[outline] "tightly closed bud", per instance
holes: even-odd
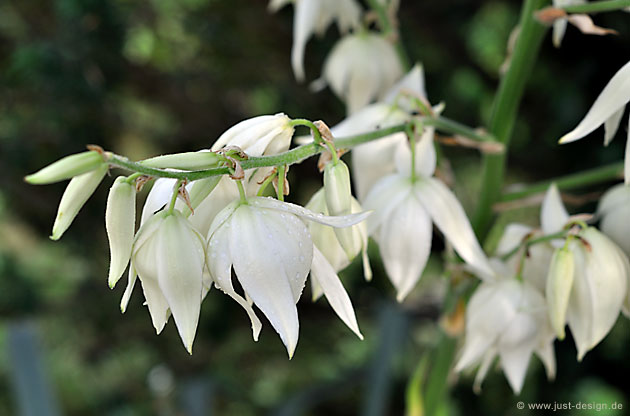
[[[324,189],[326,204],[329,214],[334,216],[343,215],[347,215],[351,213],[352,200],[349,170],[347,166],[342,160],[327,164],[324,171]],[[355,238],[354,234],[351,228],[335,228],[335,233],[339,242],[350,260],[359,251],[361,242]]]
[[[202,170],[217,167],[221,159],[219,155],[209,150],[203,150],[195,152],[189,152],[165,155],[154,157],[141,162],[142,165],[155,168],[170,168],[184,170]]]
[[[105,164],[103,155],[96,151],[87,151],[65,157],[47,166],[35,173],[25,177],[25,181],[31,184],[48,184],[72,178],[100,168]]]
[[[110,266],[108,280],[109,288],[113,288],[122,275],[128,264],[130,259],[134,237],[135,225],[135,205],[136,189],[134,184],[127,181],[126,177],[120,176],[115,181],[110,190],[108,197],[105,218],[105,222],[110,248]]]
[[[546,296],[549,308],[549,312],[550,322],[559,340],[564,339],[565,333],[566,315],[574,278],[574,262],[573,253],[566,248],[556,249],[552,257],[547,278],[546,289]]]
[[[108,164],[102,164],[90,172],[74,177],[68,185],[64,193],[60,202],[55,222],[54,222],[52,234],[50,238],[57,241],[69,227],[81,208],[93,193],[107,172],[108,168]]]

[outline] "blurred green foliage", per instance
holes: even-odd
[[[291,116],[325,120],[331,126],[343,118],[343,105],[328,91],[314,94],[294,80],[289,64],[292,27],[291,7],[270,16],[263,0],[78,0],[32,1],[4,0],[0,6],[0,240],[0,414],[15,414],[16,404],[8,381],[10,362],[5,349],[7,323],[23,319],[35,322],[41,333],[46,368],[65,415],[161,415],[192,414],[193,401],[203,399],[206,407],[221,415],[294,414],[356,415],[370,395],[370,369],[382,361],[392,366],[385,414],[403,414],[405,387],[422,353],[436,344],[439,333],[435,325],[444,288],[438,253],[433,257],[422,281],[405,303],[395,308],[408,322],[407,330],[393,357],[378,356],[387,324],[377,319],[393,297],[375,247],[371,247],[376,279],[368,284],[362,281],[360,265],[355,263],[341,275],[355,305],[365,341],[359,341],[339,321],[323,300],[311,305],[307,292],[300,302],[301,334],[296,356],[290,361],[271,325],[266,325],[258,343],[252,342],[248,321],[240,307],[217,291],[211,292],[204,303],[193,357],[187,355],[172,323],[157,338],[137,287],[125,316],[117,309],[122,287],[110,291],[105,284],[108,259],[103,217],[108,180],[90,200],[61,242],[52,243],[47,238],[64,185],[37,187],[24,185],[21,177],[92,142],[135,159],[168,152],[208,148],[219,134],[240,120],[263,113],[285,112]],[[555,140],[577,123],[608,79],[630,56],[627,15],[613,13],[597,16],[597,23],[620,30],[620,37],[586,37],[569,27],[562,49],[553,49],[547,39],[524,101],[510,152],[509,182],[535,181],[621,159],[622,144],[619,139],[605,149],[593,138],[560,148]],[[402,1],[400,20],[402,41],[413,59],[424,62],[430,101],[446,103],[445,115],[473,126],[483,126],[489,113],[509,35],[518,19],[518,1],[429,1]],[[613,332],[578,366],[570,339],[558,345],[558,380],[548,384],[539,364],[532,364],[520,401],[624,401],[627,408],[629,324],[623,317]],[[500,373],[491,373],[480,396],[472,394],[469,376],[455,386],[454,397],[443,414],[512,414],[516,400]],[[456,190],[470,212],[479,186],[479,155],[467,149],[443,148],[456,179]],[[304,203],[322,182],[313,160],[291,169],[292,199]],[[309,80],[317,78],[324,58],[339,35],[331,28],[322,38],[308,43],[306,69]],[[502,213],[500,223],[517,220],[536,224],[538,211],[534,206]],[[575,211],[593,210],[589,203],[571,208]]]

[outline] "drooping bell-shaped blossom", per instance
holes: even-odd
[[[415,175],[411,175],[411,156],[409,148],[398,156],[399,172],[383,178],[373,186],[363,205],[365,209],[375,211],[368,220],[368,233],[378,242],[381,255],[388,275],[397,291],[397,300],[402,301],[418,282],[425,267],[430,253],[432,237],[432,224],[434,223],[470,267],[487,275],[492,274],[488,261],[476,238],[463,208],[453,193],[439,180],[432,176],[436,166],[436,158],[432,133],[424,133],[416,145],[415,156]]]
[[[608,145],[617,132],[623,115],[626,104],[630,101],[630,61],[615,74],[604,88],[584,118],[575,129],[563,136],[559,141],[561,144],[568,143],[581,139],[596,129],[603,124],[605,129],[604,145]],[[630,119],[629,117],[628,139],[626,143],[625,158],[625,183],[630,185]]]
[[[504,256],[520,246],[526,237],[535,238],[556,233],[562,230],[569,220],[569,216],[563,204],[558,190],[555,184],[552,184],[546,193],[541,206],[540,219],[541,227],[537,229],[524,224],[512,223],[507,225],[496,249],[496,256]],[[528,254],[521,265],[521,256],[515,254],[506,260],[506,266],[515,271],[520,268],[522,278],[538,289],[541,293],[545,293],[547,284],[547,274],[554,250],[558,243],[562,245],[564,243],[562,239],[543,242],[528,247]]]
[[[184,345],[190,354],[197,328],[203,292],[203,274],[205,266],[205,240],[178,210],[172,212],[162,211],[154,215],[141,226],[135,238],[132,252],[130,277],[134,276],[125,293],[126,302],[135,281],[135,273],[139,277],[154,327],[159,335],[172,314]]]
[[[348,114],[352,114],[375,100],[381,99],[395,82],[401,78],[404,72],[393,45],[380,34],[363,32],[344,36],[334,47],[324,63],[322,78],[335,94],[346,103]]]
[[[319,214],[293,204],[281,202],[272,198],[250,197],[244,202],[239,200],[230,204],[216,216],[208,235],[207,263],[216,286],[240,304],[247,312],[252,323],[253,336],[256,341],[262,326],[248,300],[252,302],[264,313],[280,336],[287,349],[289,356],[293,355],[298,340],[299,324],[296,304],[300,297],[309,271],[327,298],[333,309],[348,327],[361,337],[350,300],[333,268],[319,250],[314,246],[305,221],[313,221],[335,227],[351,226],[365,219],[369,213],[332,217]],[[244,292],[243,296],[237,293],[232,283],[232,269]]]
[[[339,30],[343,35],[352,29],[356,29],[360,25],[361,8],[355,0],[294,0],[293,41],[291,56],[291,61],[294,74],[298,81],[303,81],[305,77],[304,64],[304,57],[306,45],[311,36],[315,34],[322,36],[331,24],[336,21]],[[275,12],[292,0],[271,0],[268,8]]]
[[[475,390],[479,389],[488,371],[498,356],[501,367],[514,393],[519,394],[522,388],[531,355],[536,354],[542,361],[550,379],[555,377],[556,366],[553,348],[554,335],[548,320],[547,307],[543,296],[527,282],[517,280],[509,269],[499,262],[493,260],[494,276],[499,278],[485,280],[475,291],[467,306],[466,315],[465,343],[454,369],[459,372],[479,366],[475,380]]]

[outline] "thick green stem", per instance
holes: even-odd
[[[502,79],[494,101],[492,114],[488,131],[501,143],[506,146],[506,152],[484,156],[482,182],[479,201],[473,219],[473,225],[479,238],[483,239],[487,233],[492,217],[492,206],[499,198],[503,184],[507,150],[516,119],[518,107],[524,92],[525,86],[537,57],[539,48],[545,34],[546,28],[534,19],[534,12],[546,3],[546,0],[525,0],[521,13],[520,28],[520,33],[513,52],[509,68]]]
[[[615,11],[629,7],[630,7],[630,0],[607,0],[603,1],[599,1],[576,5],[571,5],[563,7],[559,7],[568,13],[594,13],[610,11]]]
[[[615,163],[577,173],[564,176],[539,182],[528,186],[523,189],[517,191],[506,193],[500,197],[500,202],[509,202],[544,192],[548,189],[551,184],[555,183],[559,189],[567,190],[599,183],[615,179],[619,179],[623,178],[624,161]]]

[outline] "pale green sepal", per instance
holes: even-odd
[[[50,238],[57,241],[69,227],[81,208],[93,193],[107,172],[108,168],[108,164],[102,164],[96,169],[73,178],[66,188],[60,202],[56,218]]]
[[[214,152],[207,150],[202,150],[202,151],[171,154],[158,156],[141,161],[140,163],[145,166],[155,168],[169,168],[194,171],[195,170],[203,170],[218,167],[218,163],[221,161],[221,157]]]
[[[346,164],[342,161],[338,161],[327,164],[324,171],[324,190],[327,209],[329,215],[337,216],[351,214],[352,200],[349,170]],[[361,242],[356,239],[352,228],[339,228],[333,229],[336,235],[338,240],[349,260],[352,260],[359,250]]]
[[[105,220],[106,229],[110,248],[110,266],[108,278],[109,287],[113,288],[122,275],[128,264],[130,259],[134,237],[135,225],[135,209],[136,189],[135,185],[127,181],[127,177],[119,176],[115,181],[110,190],[107,201]]]
[[[67,156],[47,166],[35,173],[24,177],[25,181],[31,184],[48,184],[72,178],[94,170],[102,166],[105,162],[102,154],[96,151],[88,151],[68,156]]]
[[[192,209],[195,210],[210,194],[215,188],[218,184],[222,176],[218,175],[199,180],[193,183],[189,192],[189,198]],[[186,217],[190,216],[192,212],[188,206],[183,206],[181,210],[182,214]]]
[[[546,287],[546,293],[550,322],[559,340],[564,340],[565,334],[566,316],[574,278],[574,262],[573,253],[566,248],[556,249],[552,257],[547,278]]]

